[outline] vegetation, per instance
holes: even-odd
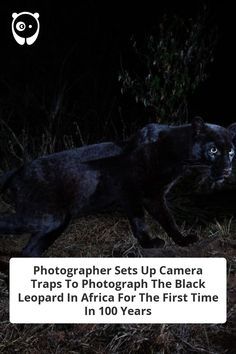
[[[135,61],[138,65],[132,65],[132,69],[126,69],[122,68],[119,78],[122,86],[121,90],[123,94],[130,94],[137,102],[141,102],[150,112],[152,118],[158,122],[179,123],[188,121],[188,100],[190,96],[208,76],[208,67],[214,58],[214,50],[216,42],[216,29],[208,29],[208,17],[206,7],[203,11],[196,19],[190,18],[186,20],[176,16],[172,18],[165,16],[161,22],[157,31],[153,34],[146,37],[143,45],[139,46],[135,38],[131,40],[133,49],[135,53]]]

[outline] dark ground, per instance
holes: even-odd
[[[235,265],[236,253],[236,223],[230,218],[220,222],[212,222],[206,227],[197,227],[197,232],[200,239],[198,243],[186,248],[176,247],[165,235],[158,225],[149,220],[150,225],[153,236],[156,234],[167,240],[165,248],[157,250],[145,250],[141,249],[131,235],[128,223],[118,212],[110,215],[105,214],[83,218],[72,224],[67,232],[61,236],[49,250],[45,256],[66,257],[150,257],[225,257],[228,262],[228,319],[226,324],[212,325],[123,325],[17,325],[8,323],[8,292],[4,281],[6,274],[2,266],[7,264],[9,258],[13,255],[19,253],[28,236],[1,236],[1,247],[0,264],[2,272],[0,274],[0,352],[5,353],[68,353],[149,353],[173,354],[178,353],[224,353],[231,354],[235,353],[236,329],[236,269]],[[195,227],[189,226],[184,223],[182,227],[185,232]],[[2,209],[6,210],[10,207],[2,202]]]

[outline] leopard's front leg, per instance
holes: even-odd
[[[175,243],[181,246],[187,246],[192,243],[196,242],[198,239],[195,234],[191,234],[185,237],[181,233],[175,221],[174,217],[168,207],[166,201],[166,191],[159,192],[154,198],[145,200],[145,207],[148,212],[153,218],[159,222],[168,235],[168,236],[172,238]]]
[[[142,205],[140,200],[132,193],[126,193],[122,201],[122,205],[126,213],[130,223],[133,234],[138,240],[140,244],[143,248],[157,248],[161,247],[165,244],[164,240],[157,237],[153,238],[150,237],[148,227],[145,222],[145,218],[144,209]]]

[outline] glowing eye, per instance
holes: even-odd
[[[229,150],[229,155],[231,156],[235,155],[233,154],[235,153],[233,148],[231,148],[230,152]]]
[[[219,151],[218,150],[216,147],[212,147],[210,150],[210,154],[214,155],[215,154]]]
[[[16,24],[16,29],[19,31],[23,31],[26,27],[25,23],[21,21]]]

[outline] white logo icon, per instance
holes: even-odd
[[[35,42],[37,38],[39,33],[40,25],[38,18],[39,18],[39,13],[22,12],[18,14],[16,13],[11,14],[13,18],[12,23],[12,32],[15,39],[18,44],[23,45],[26,43],[27,45],[31,45]]]

